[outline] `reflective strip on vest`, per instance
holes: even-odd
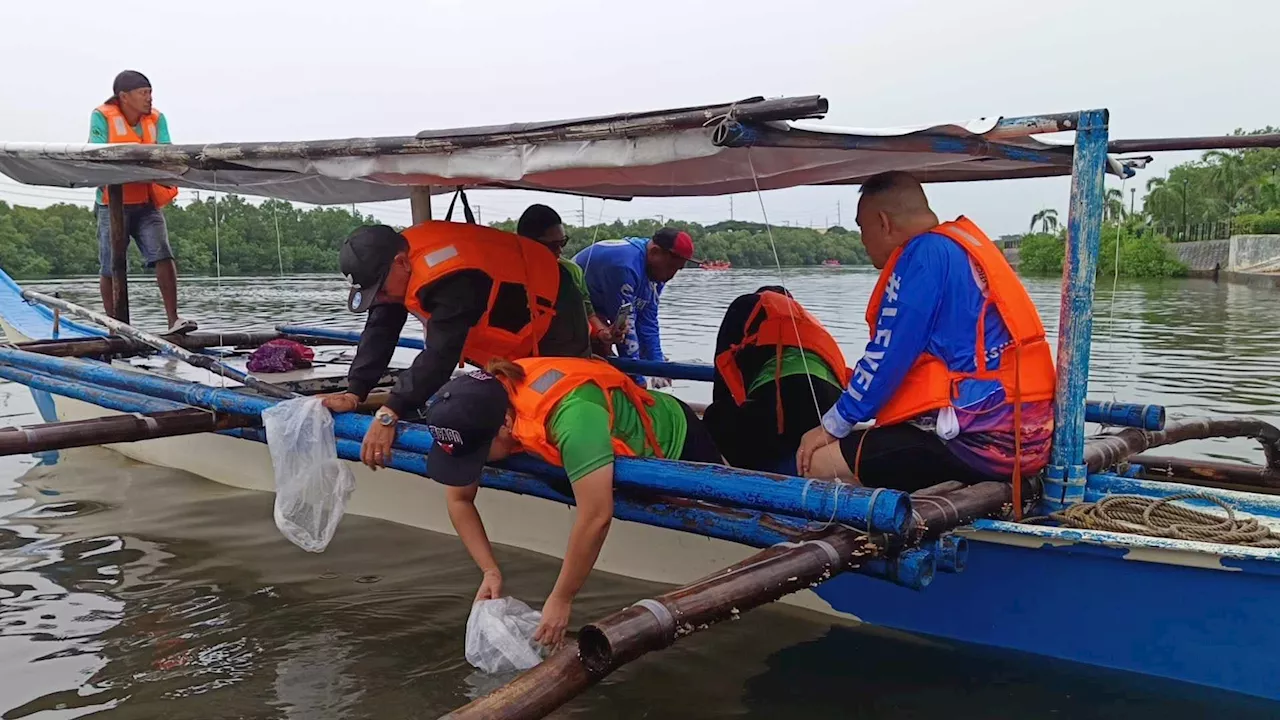
[[[426,254],[423,259],[428,267],[434,267],[439,264],[457,256],[458,252],[456,245],[449,245]]]
[[[558,382],[565,377],[565,373],[556,369],[551,369],[541,375],[529,384],[529,388],[533,391],[539,394],[544,394],[548,391]]]

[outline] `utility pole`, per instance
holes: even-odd
[[[1136,188],[1131,188],[1131,201],[1130,216],[1134,215],[1135,210],[1136,194]]]
[[[837,225],[843,227],[842,223],[841,214],[841,204],[839,200],[837,202]]]
[[[1187,240],[1189,233],[1189,227],[1187,223],[1187,197],[1189,178],[1184,178],[1183,182],[1182,205],[1183,242]]]
[[[734,201],[732,195],[729,198],[729,207],[730,221],[734,220]]]
[[[585,196],[580,198],[580,220],[579,227],[586,227],[585,220]]]
[[[477,224],[483,225],[481,210],[481,205],[475,204],[475,209]]]

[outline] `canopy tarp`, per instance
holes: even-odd
[[[0,171],[20,183],[60,187],[91,187],[124,182],[154,181],[186,188],[240,193],[317,204],[381,201],[407,198],[414,186],[429,186],[439,194],[457,186],[515,188],[614,198],[716,195],[817,184],[856,184],[884,170],[908,170],[927,182],[1070,175],[1072,146],[1040,142],[1030,134],[1070,130],[1072,115],[980,120],[968,123],[885,129],[836,128],[805,121],[826,114],[826,99],[811,97],[767,100],[759,98],[718,105],[550,122],[425,131],[413,136],[311,141],[167,145],[0,142]]]

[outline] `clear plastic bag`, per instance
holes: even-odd
[[[474,603],[467,623],[465,643],[465,657],[472,665],[483,672],[492,674],[526,670],[538,664],[543,659],[541,646],[536,645],[532,639],[542,615],[514,597],[504,597],[492,600],[482,600]]]
[[[263,411],[262,416],[275,476],[276,494],[274,516],[277,527],[287,539],[308,552],[322,552],[333,537],[355,485],[355,479],[351,469],[338,459],[332,417],[319,398],[308,397],[287,400]]]

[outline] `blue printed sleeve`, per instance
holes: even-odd
[[[639,348],[639,356],[644,360],[660,362],[665,360],[661,345],[658,315],[659,309],[659,294],[646,280],[645,293],[647,297],[642,310],[638,310],[635,325]]]
[[[919,355],[927,349],[938,308],[947,280],[947,259],[944,247],[925,236],[915,240],[904,250],[885,288],[874,334],[862,357],[854,367],[851,382],[835,405],[823,417],[822,423],[827,432],[838,438],[848,436],[855,424],[873,419],[881,407],[893,396]],[[945,238],[935,238],[949,243]]]

